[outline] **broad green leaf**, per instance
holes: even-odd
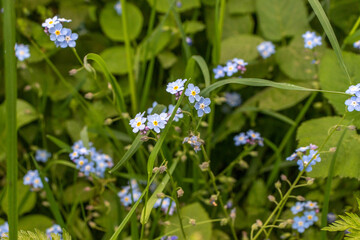
[[[25,125],[30,123],[38,118],[38,114],[35,109],[34,107],[24,100],[18,99],[17,102],[17,128],[19,128]]]
[[[360,14],[360,9],[359,7],[355,7],[353,6],[358,6],[359,2],[358,0],[331,0],[330,3],[329,13],[329,17],[333,23],[344,31],[344,33],[349,33]]]
[[[149,37],[145,38],[144,39],[140,44],[138,50],[139,52],[140,50],[140,59],[143,60],[143,59],[148,60],[157,55],[168,45],[173,37],[171,31],[169,30],[164,30],[159,27],[161,26],[158,26]],[[145,50],[147,50],[146,52],[145,54]]]
[[[338,153],[335,165],[335,169],[334,176],[347,177],[360,179],[360,163],[357,158],[360,154],[360,148],[358,147],[360,143],[360,136],[354,131],[348,130],[343,139],[341,145],[338,149]],[[299,128],[297,132],[297,138],[299,142],[298,146],[306,146],[311,143],[316,145],[321,146],[327,137],[330,130],[340,122],[341,118],[339,117],[324,117],[321,118],[310,120],[303,123]],[[307,174],[313,177],[327,177],[332,157],[334,153],[326,152],[320,154],[321,162],[313,166],[313,170]],[[339,131],[335,131],[322,150],[327,151],[331,148],[337,146],[343,130]],[[351,123],[345,120],[341,124],[344,128]]]
[[[317,66],[311,62],[320,59],[324,51],[324,47],[317,47],[312,50],[304,48],[304,41],[302,37],[298,34],[291,42],[289,46],[282,47],[278,49],[275,56],[281,70],[288,76],[293,79],[306,80],[311,80],[316,78],[317,72]]]
[[[90,200],[94,195],[94,188],[87,182],[83,181],[79,181],[74,184],[66,188],[64,191],[62,200],[64,204],[72,204],[77,201],[81,202],[85,202]]]
[[[255,1],[253,0],[229,0],[227,4],[229,8],[229,12],[232,14],[240,14],[251,13],[255,11]]]
[[[167,69],[171,67],[175,64],[178,59],[178,58],[175,54],[170,51],[164,51],[160,53],[159,53],[157,57],[158,57],[159,61],[164,69]]]
[[[45,231],[45,230],[53,225],[53,220],[48,217],[44,215],[36,214],[31,214],[33,215],[28,215],[19,219],[18,229],[25,230],[33,231],[35,228],[41,230],[41,231]]]
[[[254,35],[236,35],[226,39],[221,42],[221,54],[220,61],[221,63],[225,63],[230,60],[234,58],[240,58],[245,60],[246,61],[250,61],[256,59],[259,55],[259,54],[256,47],[264,40],[259,37]]]
[[[266,205],[267,201],[267,189],[265,184],[263,180],[259,179],[254,182],[250,190],[246,200],[248,206],[262,207]]]
[[[204,209],[199,203],[193,203],[182,208],[181,207],[181,212],[184,229],[186,235],[188,239],[195,239],[210,240],[212,235],[212,225],[210,222],[202,224],[210,219],[207,212]],[[179,237],[179,240],[184,240],[179,227],[179,218],[174,214],[170,219],[171,224],[165,228],[165,235],[175,235]],[[189,223],[189,219],[195,219],[197,225],[193,226]]]
[[[107,235],[113,233],[115,228],[118,224],[117,220],[121,220],[119,215],[121,210],[120,209],[120,201],[118,196],[112,192],[110,191],[105,191],[102,196],[102,201],[106,201],[110,204],[107,206],[102,205],[100,209],[98,210],[102,213],[100,217],[95,219],[95,222],[99,225],[107,229]]]
[[[85,147],[89,149],[90,148],[89,146],[89,142],[88,131],[87,126],[84,126],[80,133],[80,138],[82,141]]]
[[[200,21],[196,21],[190,20],[192,21],[186,21],[183,23],[184,27],[184,30],[186,34],[194,34],[198,32],[203,31],[205,29],[205,25],[201,22]]]
[[[89,14],[89,4],[83,1],[71,0],[62,0],[61,2],[60,0],[59,14],[61,17],[73,20],[69,23],[64,23],[63,26],[69,28],[74,29],[79,28],[79,26],[85,22],[86,18]]]
[[[215,228],[212,232],[212,235],[211,240],[231,240],[231,238],[224,232],[220,230],[216,229]]]
[[[113,47],[105,49],[104,51],[100,53],[101,58],[102,57],[106,64],[110,72],[114,74],[126,74],[128,71],[127,67],[126,52],[124,47],[122,46],[115,46],[117,47]],[[98,69],[99,67],[95,65],[94,67]],[[132,53],[133,55],[133,51],[131,51]]]
[[[17,199],[18,197],[17,204],[19,213],[19,217],[25,213],[29,212],[35,207],[36,201],[36,194],[30,190],[30,186],[26,185],[24,185],[22,180],[18,180],[17,185]],[[6,191],[5,195],[2,200],[1,204],[2,208],[5,213],[8,213],[8,195]]]
[[[339,65],[336,55],[333,51],[328,51],[322,59],[320,64],[319,73],[320,82],[321,88],[325,90],[329,89],[337,91],[345,92],[349,88],[349,84],[347,80],[347,76]],[[360,71],[359,67],[360,63],[360,56],[356,54],[351,53],[343,52],[343,56],[351,78],[352,80],[352,85],[360,84]],[[351,96],[345,96],[329,94],[324,94],[324,95],[334,107],[339,114],[344,114],[346,108],[345,101]],[[360,112],[355,111],[347,114],[347,118],[351,119],[355,119],[354,124],[360,128]]]
[[[256,9],[261,31],[267,39],[274,41],[278,41],[285,37],[293,36],[304,32],[308,29],[307,12],[303,1],[295,0],[256,0]]]
[[[176,6],[174,6],[177,11],[182,12],[195,8],[199,8],[200,6],[200,1],[198,0],[182,0],[180,1],[181,5],[180,7],[175,5]],[[156,0],[156,10],[160,12],[165,13],[167,12],[170,6],[169,1],[167,0]],[[151,7],[154,7],[154,4],[155,0],[147,0]],[[177,0],[173,0],[171,2],[175,1]]]
[[[100,11],[100,19],[99,17],[101,27],[105,34],[111,39],[115,41],[124,41],[123,25],[121,16],[117,14],[114,8],[114,3],[109,3]],[[143,23],[143,17],[141,12],[138,7],[131,3],[126,3],[126,8],[128,9],[123,9],[123,11],[127,11],[127,27],[129,39],[133,40],[137,38],[141,31]]]

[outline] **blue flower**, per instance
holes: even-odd
[[[196,102],[195,107],[195,108],[197,111],[198,116],[201,117],[205,114],[209,114],[211,112],[211,108],[209,106],[211,102],[212,101],[208,98],[206,98],[200,97],[200,100]]]
[[[321,161],[320,154],[319,156],[318,151],[310,150],[309,154],[308,156],[312,159],[314,159],[311,161],[319,162]]]
[[[331,212],[327,214],[327,220],[329,224],[330,224],[336,221],[336,217],[337,218],[335,214]]]
[[[187,80],[188,79],[181,80],[183,79],[177,79],[176,81],[168,83],[166,91],[170,93],[175,95],[176,94],[182,92],[184,89],[184,84]]]
[[[118,195],[122,204],[126,207],[127,207],[134,203],[138,201],[141,195],[141,193],[136,182],[136,180],[132,179],[129,184],[129,185],[122,188]]]
[[[230,92],[226,92],[225,95],[226,103],[231,107],[236,107],[240,105],[241,103],[241,95],[235,92],[231,93]]]
[[[49,29],[53,27],[57,24],[61,22],[59,21],[57,16],[54,16],[56,17],[46,19],[44,23],[42,23],[42,27],[49,28]]]
[[[159,104],[155,101],[154,101],[152,105],[153,106],[147,109],[147,114],[151,114],[155,106]],[[166,112],[166,108],[162,111],[165,112]]]
[[[161,239],[159,240],[178,240],[178,236],[174,235],[172,236],[165,236],[161,237]]]
[[[318,209],[318,207],[317,202],[308,201],[304,204],[305,208],[312,210],[313,209]]]
[[[8,222],[3,223],[5,224],[0,225],[0,238],[7,237],[8,237],[9,227]]]
[[[315,165],[316,162],[314,161],[312,161],[312,157],[305,155],[302,158],[302,160],[299,159],[297,162],[298,166],[299,166],[299,170],[302,171],[306,166],[306,172],[308,172],[312,171],[312,165]]]
[[[249,64],[242,59],[235,58],[231,61],[234,62],[239,70],[240,70]]]
[[[259,46],[258,44],[257,49],[261,56],[265,59],[269,57],[273,54],[275,53],[275,47],[273,43],[269,41],[264,41],[266,42],[262,42]]]
[[[159,114],[148,115],[148,125],[149,129],[153,129],[156,133],[160,133],[160,129],[164,129],[166,124],[166,121],[162,120]]]
[[[316,36],[315,33],[316,32],[312,32],[308,31],[306,33],[301,36],[305,39],[312,39]]]
[[[295,206],[292,206],[290,210],[291,210],[294,215],[300,213],[298,212],[302,212],[304,209],[305,204],[302,202],[296,202]]]
[[[32,188],[39,189],[43,188],[43,184],[39,175],[39,174],[38,170],[29,170],[24,177],[23,180],[24,185],[30,185]],[[45,180],[47,180],[46,177]]]
[[[305,217],[307,222],[311,225],[313,225],[317,220],[318,222],[318,217],[316,216],[316,212],[314,211],[305,211],[304,214]]]
[[[294,153],[285,159],[288,161],[293,161],[294,160],[298,157],[297,153]]]
[[[30,52],[29,47],[28,45],[20,44],[15,44],[15,54],[19,61],[23,61],[28,58],[30,57]]]
[[[224,66],[224,70],[229,77],[233,75],[234,73],[238,72],[237,64],[232,62],[233,61],[228,61],[225,67]]]
[[[185,92],[185,95],[188,96],[190,103],[194,103],[196,99],[196,101],[199,101],[200,100],[200,96],[198,95],[200,92],[200,91],[199,87],[195,86],[193,86],[195,85],[190,83],[187,88]]]
[[[52,238],[51,239],[51,234],[55,234],[60,236],[62,240],[62,230],[60,226],[61,225],[55,224],[49,228],[46,229],[46,233],[47,237],[51,240]]]
[[[356,84],[358,85],[352,85],[344,92],[346,93],[354,95],[356,95],[356,93],[360,92],[360,84]]]
[[[75,40],[79,39],[78,38],[78,34],[76,33],[72,33],[71,29],[65,28],[63,28],[62,31],[65,39],[60,44],[60,46],[61,48],[72,47],[72,48],[76,46],[76,44]]]
[[[90,176],[90,173],[94,173],[95,172],[94,163],[95,162],[89,162],[85,164],[81,169],[81,170],[85,175],[86,176]],[[98,174],[100,175],[103,173],[101,172]]]
[[[184,114],[183,114],[181,109],[179,108],[178,108],[173,120],[176,122],[180,121],[178,120],[182,118],[183,118]],[[171,104],[168,107],[168,114],[171,115],[173,113],[175,106]]]
[[[49,158],[51,157],[51,153],[50,153],[45,150],[40,149],[36,151],[35,159],[40,162],[47,162],[48,158]]]
[[[88,159],[83,156],[81,156],[73,161],[76,163],[76,167],[81,170],[82,170],[84,166],[88,163]]]
[[[307,222],[305,217],[304,216],[300,217],[297,216],[293,219],[294,221],[293,225],[292,223],[292,228],[297,230],[299,233],[303,233],[305,230],[306,229],[310,226],[308,222]]]
[[[54,41],[61,42],[65,40],[65,36],[64,36],[67,32],[66,28],[63,28],[62,24],[60,22],[53,27],[49,29],[50,36],[50,40],[56,42]]]
[[[171,198],[166,197],[165,198],[157,200],[157,204],[154,205],[154,208],[156,208],[160,206],[162,211],[166,214],[167,213],[169,213],[170,217],[175,212],[176,206],[175,202],[170,199]],[[161,207],[160,205],[161,203]]]
[[[354,96],[350,98],[345,101],[345,105],[348,106],[347,108],[349,112],[351,112],[355,110],[358,111],[360,111],[360,98]]]
[[[194,45],[193,44],[193,41],[190,37],[186,37],[186,43],[190,46]]]
[[[36,177],[34,177],[32,185],[33,188],[37,189],[41,189],[43,188],[43,184],[40,177],[38,176]]]
[[[122,6],[120,1],[118,1],[114,6],[114,8],[117,14],[120,16],[122,15]]]
[[[214,78],[217,79],[221,78],[225,76],[225,72],[223,67],[220,65],[217,66],[217,67],[213,69],[214,74],[215,74]]]
[[[133,129],[133,132],[136,133],[145,129],[146,126],[145,123],[147,119],[144,116],[145,112],[142,113],[138,113],[133,120],[132,118],[129,123]]]
[[[307,48],[311,49],[317,46],[323,45],[321,41],[323,39],[319,36],[315,36],[317,35],[313,32],[311,32],[307,31],[306,33],[301,36],[304,38],[304,47]]]
[[[295,152],[303,152],[303,153],[307,151],[310,147],[308,146],[304,147],[301,147],[295,150]]]
[[[199,136],[192,135],[192,133],[189,137],[185,137],[183,141],[183,143],[187,143],[189,144],[193,147],[195,152],[197,152],[201,150],[201,145],[205,143],[204,142]]]
[[[354,49],[355,48],[360,49],[360,40],[359,40],[355,42],[353,44]]]
[[[239,135],[234,136],[235,146],[245,145],[247,143],[248,137],[245,133],[241,132],[243,133],[237,134]]]

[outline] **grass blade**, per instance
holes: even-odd
[[[230,84],[240,84],[249,86],[264,87],[272,87],[282,89],[298,91],[320,92],[324,92],[329,93],[345,95],[350,96],[349,94],[342,92],[313,89],[303,87],[287,83],[281,83],[263,79],[251,78],[231,78],[226,80],[218,81],[216,82],[202,90],[201,93],[202,96],[207,96],[214,90],[225,85]]]
[[[55,137],[50,135],[47,135],[46,137],[55,144],[63,150],[69,153],[73,151],[72,150],[70,146],[66,143]]]
[[[3,29],[4,53],[4,58],[5,66],[4,70],[5,82],[5,94],[6,116],[6,147],[7,169],[7,185],[9,189],[8,201],[9,203],[8,217],[9,229],[9,239],[17,239],[18,216],[17,201],[17,176],[18,172],[17,161],[17,131],[16,126],[17,122],[16,113],[17,86],[16,60],[14,51],[15,43],[15,1],[4,0],[2,5],[4,10]]]
[[[202,57],[198,55],[193,55],[189,61],[195,61],[199,66],[202,72],[204,77],[205,85],[206,87],[210,86],[210,75],[208,67],[203,57]]]
[[[38,164],[34,158],[35,157],[31,156],[32,159],[35,165],[35,166],[39,173],[39,175],[43,184],[47,199],[50,205],[50,209],[53,214],[56,221],[62,228],[65,228],[65,224],[61,214],[60,211],[58,204],[56,201],[51,189],[47,181],[45,181],[45,177]]]
[[[321,225],[321,229],[322,228],[327,226],[327,217],[329,206],[331,188],[332,180],[335,170],[335,164],[337,156],[339,151],[338,151],[341,145],[345,135],[347,131],[346,127],[340,138],[337,144],[335,153],[334,154],[331,160],[326,184],[324,197],[324,201],[322,205]],[[327,238],[327,234],[325,231],[321,231],[321,240],[326,240]]]
[[[341,50],[335,34],[327,17],[319,1],[317,0],[308,0],[315,13],[323,28],[330,42],[332,47],[334,50],[339,62],[341,67],[345,73],[351,85],[352,81],[344,61],[343,59]]]

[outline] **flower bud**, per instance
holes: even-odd
[[[257,226],[262,227],[263,225],[262,221],[258,219],[256,221]]]
[[[199,165],[201,170],[203,171],[207,171],[209,167],[209,162],[203,162],[203,163]]]
[[[352,130],[356,130],[356,126],[352,125],[351,125],[347,127],[349,128],[347,129]]]
[[[157,195],[157,198],[161,198],[161,199],[165,197],[165,194],[163,193],[157,193],[156,197]]]
[[[275,187],[278,189],[282,188],[281,187],[281,183],[282,182],[278,181],[275,183]]]
[[[158,167],[154,167],[152,171],[152,173],[156,173],[159,172],[159,168]]]
[[[288,179],[286,175],[282,174],[281,175],[280,177],[282,181],[287,181]]]
[[[332,147],[328,150],[331,152],[334,152],[338,149],[336,147]]]
[[[275,202],[276,200],[274,196],[273,195],[269,195],[268,198],[269,201],[271,202]]]
[[[179,198],[183,196],[184,194],[184,192],[182,188],[179,188],[177,191],[177,197]]]
[[[194,219],[190,219],[189,221],[189,225],[190,224],[194,226],[196,225],[196,220]]]
[[[295,197],[297,198],[296,199],[299,201],[305,201],[305,198],[303,196],[299,195]]]

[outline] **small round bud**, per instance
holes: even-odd
[[[167,166],[165,165],[163,165],[159,167],[159,173],[161,174],[163,173],[167,170]]]
[[[332,147],[328,150],[331,152],[336,152],[337,148],[336,147]]]
[[[70,77],[71,76],[75,75],[78,71],[77,69],[71,69],[69,72]]]
[[[96,223],[92,221],[89,221],[88,223],[91,228],[95,228],[96,227]]]
[[[87,211],[88,209],[90,211],[94,209],[94,206],[92,205],[88,205],[85,207]]]
[[[89,100],[93,99],[94,95],[93,93],[89,92],[87,93],[86,93],[84,97]]]
[[[95,219],[96,218],[100,217],[100,214],[97,212],[93,212],[92,215]]]
[[[307,180],[307,185],[312,185],[314,182],[314,178],[312,178],[308,177]]]
[[[30,91],[32,89],[31,85],[27,85],[24,87],[24,91]]]
[[[274,196],[273,195],[269,195],[268,198],[269,201],[271,202],[275,202],[276,200]]]
[[[255,222],[253,225],[252,223],[251,229],[253,230],[257,230],[258,228],[258,226]]]
[[[240,167],[244,168],[245,169],[249,168],[249,166],[247,162],[243,160],[240,160],[239,163]]]
[[[262,221],[258,219],[257,218],[256,223],[259,227],[262,227],[263,225]]]
[[[277,189],[281,188],[281,183],[282,182],[278,181],[275,183],[275,186]]]
[[[207,171],[209,167],[209,162],[203,162],[203,163],[199,165],[201,170],[203,171]]]
[[[286,220],[285,222],[281,222],[278,226],[280,227],[278,228],[285,228],[287,224]]]
[[[158,167],[154,167],[152,171],[152,173],[156,173],[159,172],[159,168]]]
[[[352,125],[351,125],[347,127],[349,128],[347,129],[352,130],[356,130],[356,126]]]
[[[228,219],[224,218],[222,219],[221,220],[220,225],[223,226],[227,224],[228,223]]]
[[[177,197],[179,198],[183,196],[184,194],[184,192],[182,188],[179,188],[177,191]]]
[[[91,187],[88,186],[83,189],[84,192],[88,192],[91,191]]]
[[[281,175],[280,177],[282,181],[287,181],[288,179],[286,175],[282,174]]]
[[[165,194],[163,193],[157,193],[156,197],[157,195],[157,198],[161,198],[161,199],[165,197]]]
[[[296,199],[299,201],[305,201],[305,198],[303,196],[299,195],[295,197],[297,198]]]
[[[196,225],[196,220],[194,219],[190,219],[189,221],[189,225],[190,224],[194,226]]]
[[[113,121],[111,118],[107,118],[104,122],[104,125],[111,125]]]
[[[105,207],[108,207],[106,208],[110,207],[110,202],[106,200],[104,202]]]
[[[149,138],[148,136],[143,136],[143,138],[142,136],[140,140],[144,142],[146,142],[150,139]]]
[[[181,156],[181,161],[184,162],[187,160],[187,156],[185,154]]]
[[[50,206],[50,203],[47,201],[43,201],[42,204],[43,206],[48,207]]]

